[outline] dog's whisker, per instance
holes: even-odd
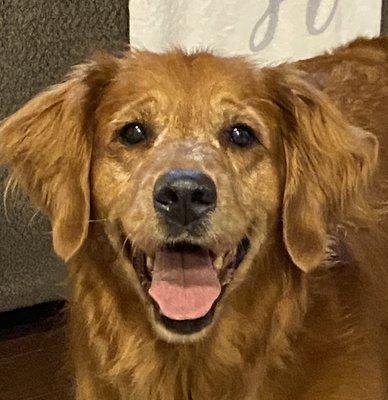
[[[30,219],[27,225],[28,227],[32,227],[31,226],[34,220],[40,213],[40,211],[38,210],[35,212],[34,213]]]
[[[15,178],[14,179],[12,175],[10,175],[7,180],[4,190],[3,199],[4,214],[7,222],[10,223],[10,219],[8,205],[8,200],[12,197],[13,197],[15,192],[17,188],[17,182]]]
[[[121,249],[121,255],[124,256],[125,247],[129,240],[129,236],[128,234],[123,242]],[[133,249],[131,246],[131,251],[132,253],[132,249]]]
[[[108,219],[107,218],[104,218],[100,219],[89,219],[88,221],[89,223],[104,222],[108,221]]]

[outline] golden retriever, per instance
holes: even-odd
[[[262,69],[242,57],[223,58],[204,52],[189,54],[177,50],[160,55],[138,50],[117,57],[102,53],[74,69],[66,81],[37,96],[0,125],[0,159],[12,172],[12,179],[26,191],[34,203],[52,219],[54,251],[69,264],[73,291],[71,303],[71,341],[75,368],[77,400],[378,400],[387,399],[386,334],[387,250],[383,230],[382,203],[385,191],[371,180],[378,160],[378,137],[385,155],[388,131],[388,38],[362,39],[326,55],[294,64]],[[386,179],[382,168],[378,182]]]

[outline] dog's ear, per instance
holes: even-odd
[[[117,61],[112,55],[98,54],[91,62],[76,67],[65,82],[51,88],[31,100],[23,107],[0,124],[0,163],[7,165],[11,172],[11,177],[24,189],[35,204],[50,217],[53,230],[53,241],[54,249],[59,256],[67,262],[79,249],[87,235],[90,209],[89,186],[89,173],[92,144],[93,119],[92,115],[102,89],[112,77],[117,66]]]
[[[367,199],[367,194],[370,178],[377,162],[378,142],[375,136],[362,129],[351,126],[333,104],[327,96],[307,83],[298,72],[279,67],[277,102],[281,109],[284,124],[282,135],[285,163],[285,185],[283,203],[283,231],[284,243],[293,262],[305,272],[311,271],[322,263],[327,255],[328,245],[328,224],[360,220],[369,216],[370,206]]]

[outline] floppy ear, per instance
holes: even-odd
[[[59,256],[67,262],[79,249],[87,235],[90,209],[89,186],[89,172],[91,156],[93,120],[91,116],[102,88],[109,80],[114,71],[114,60],[113,56],[99,55],[94,61],[77,67],[64,83],[55,86],[34,98],[0,125],[0,163],[8,166],[11,171],[11,176],[27,193],[40,209],[50,217],[53,230],[53,241],[54,249]]]
[[[281,86],[277,101],[281,108],[286,123],[282,132],[285,159],[286,173],[283,203],[283,231],[284,243],[293,262],[305,272],[311,271],[322,263],[327,255],[328,245],[328,229],[333,224],[367,220],[370,216],[370,205],[367,200],[368,183],[377,161],[378,145],[376,137],[362,129],[351,126],[325,95],[304,81],[299,73],[285,69],[278,78]]]

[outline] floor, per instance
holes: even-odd
[[[68,371],[66,357],[67,359],[66,321],[63,303],[52,303],[8,313],[0,314],[0,400],[71,400],[71,383]]]

